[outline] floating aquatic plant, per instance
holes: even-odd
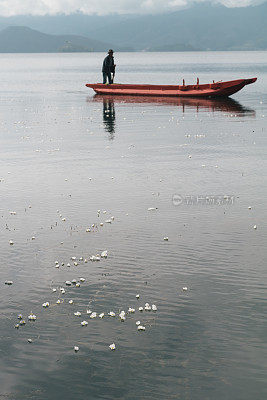
[[[73,313],[75,314],[73,315],[77,316],[81,316],[81,312],[77,311]]]
[[[106,250],[102,252],[101,255],[102,258],[107,258],[108,254],[107,250]]]
[[[115,312],[111,311],[107,314],[110,316],[115,317],[116,313],[115,315]]]
[[[35,321],[37,319],[36,314],[35,316],[32,312],[28,317],[28,320],[31,321]]]
[[[145,331],[146,328],[144,327],[146,326],[138,325],[137,327],[138,331]]]

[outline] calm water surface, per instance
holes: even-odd
[[[231,101],[193,100],[167,100],[128,98],[101,98],[83,85],[101,80],[101,65],[104,54],[1,55],[0,152],[0,245],[1,252],[0,331],[0,399],[72,400],[101,399],[261,400],[267,398],[266,375],[267,371],[266,306],[267,273],[266,264],[267,224],[266,182],[267,152],[267,52],[251,52],[212,53],[116,53],[116,82],[161,83],[194,83],[199,76],[201,83],[258,76],[258,81],[235,95]],[[108,249],[108,258],[97,262],[83,260]],[[66,287],[65,280],[86,278],[80,287]],[[146,302],[157,305],[158,312],[138,312]],[[119,321],[118,312],[134,307],[135,313],[127,314],[125,323]],[[19,312],[26,319],[26,325],[14,330]],[[105,312],[104,318],[89,319],[88,308],[98,313]],[[147,328],[144,332],[137,332],[137,319]],[[30,323],[27,318],[31,311],[37,316],[36,322]],[[108,348],[113,341],[117,345],[114,352]],[[46,300],[50,302],[50,308],[41,307]],[[108,311],[115,311],[116,317],[107,316]],[[81,327],[83,319],[88,321],[88,327]],[[14,285],[6,286],[5,280],[12,280]],[[81,311],[81,317],[74,316],[74,311]],[[80,351],[75,353],[72,346],[79,346]],[[64,287],[67,293],[62,294],[59,287]],[[104,222],[114,216],[111,224]],[[61,266],[55,269],[55,260]]]

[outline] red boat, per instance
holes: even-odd
[[[120,95],[150,96],[183,97],[227,97],[237,92],[247,85],[255,82],[258,78],[253,78],[249,79],[244,79],[222,82],[214,82],[210,84],[199,84],[199,80],[197,80],[197,84],[193,85],[182,85],[161,85],[139,84],[103,84],[99,83],[93,84],[86,84],[86,86],[92,88],[97,94]]]

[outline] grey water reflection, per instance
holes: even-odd
[[[188,109],[193,109],[197,112],[200,110],[207,110],[213,112],[218,111],[237,114],[239,116],[251,116],[255,117],[256,113],[254,109],[244,106],[237,101],[231,98],[220,98],[216,99],[210,98],[199,98],[165,97],[143,96],[107,95],[95,95],[91,101],[103,102],[103,121],[106,131],[113,134],[115,130],[115,103],[121,103],[128,104],[126,103],[147,104],[170,105],[182,108],[183,113]]]

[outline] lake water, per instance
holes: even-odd
[[[0,399],[133,400],[163,399],[200,400],[259,400],[267,398],[266,374],[267,370],[266,302],[267,288],[266,248],[267,238],[267,188],[266,181],[267,159],[267,52],[195,53],[115,53],[117,68],[115,82],[177,84],[195,82],[198,76],[201,83],[258,76],[258,81],[234,95],[232,101],[192,100],[165,100],[129,98],[101,98],[85,87],[85,83],[101,81],[101,65],[104,54],[1,54],[0,153],[1,280],[0,303]],[[93,262],[89,257],[108,250],[108,258]],[[79,287],[65,285],[65,280],[85,278]],[[138,311],[146,302],[157,305],[157,311]],[[88,310],[105,314],[104,318],[89,318]],[[14,330],[21,313],[27,324]],[[126,321],[121,323],[118,313],[126,310]],[[137,332],[138,319],[147,330]],[[37,316],[35,323],[27,320],[31,312]],[[114,352],[109,347],[113,342],[117,346]],[[50,307],[43,308],[42,303],[49,301]],[[128,313],[129,306],[136,309],[135,313]],[[107,316],[110,311],[115,311],[116,317]],[[81,327],[82,320],[88,321],[88,326]],[[13,285],[5,285],[6,280],[13,280]],[[80,346],[76,354],[73,346]]]

